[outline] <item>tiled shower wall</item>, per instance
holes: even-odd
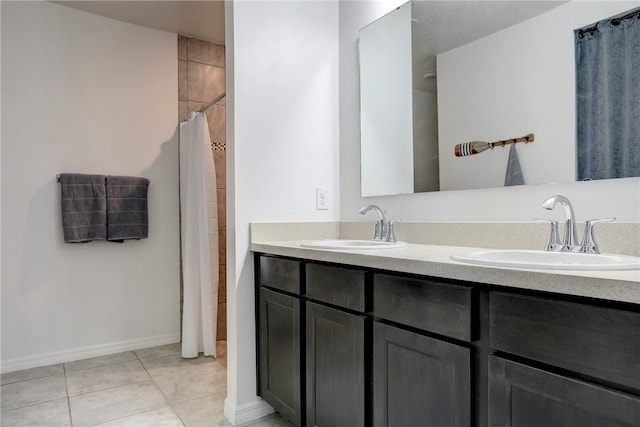
[[[225,46],[183,36],[178,36],[178,60],[179,67],[178,74],[179,120],[184,121],[188,119],[190,113],[197,110],[225,91]],[[218,216],[219,277],[217,339],[226,341],[226,151],[225,100],[224,98],[206,111],[207,118],[216,172]]]

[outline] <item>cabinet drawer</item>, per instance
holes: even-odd
[[[462,286],[441,283],[436,281],[399,277],[381,274],[374,276],[374,316],[465,341],[472,341],[471,330],[472,289]]]
[[[259,278],[260,282],[260,286],[264,286],[282,290],[288,292],[300,294],[301,266],[301,262],[285,259],[265,256],[261,256],[259,268],[260,273]]]
[[[640,390],[640,313],[566,302],[548,300],[539,298],[498,293],[491,293],[490,298],[490,344],[492,348],[623,385]]]
[[[309,298],[346,308],[362,312],[365,312],[365,272],[358,270],[346,268],[325,266],[316,264],[308,264],[306,267],[306,294]]]

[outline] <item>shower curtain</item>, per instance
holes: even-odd
[[[216,357],[216,333],[218,289],[218,234],[215,168],[206,116],[203,112],[191,113],[189,120],[180,124],[180,192],[182,271],[183,289],[182,346],[182,357],[197,357],[199,352]]]
[[[640,175],[640,7],[623,19],[609,19],[601,21],[589,28],[575,30],[576,54],[577,136],[577,180],[617,178]]]

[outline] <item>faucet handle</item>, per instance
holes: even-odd
[[[376,221],[374,225],[374,231],[373,235],[372,240],[380,240],[382,235],[381,221]]]
[[[593,232],[594,224],[602,222],[613,222],[617,218],[605,218],[601,219],[593,219],[585,221],[584,233],[583,240],[579,248],[579,252],[584,253],[590,253],[599,254],[600,252],[597,244],[595,240]]]
[[[393,220],[388,222],[388,227],[386,241],[389,242],[396,242],[396,238],[394,230],[394,224],[399,221],[395,220]]]
[[[552,251],[556,250],[561,246],[559,241],[558,228],[558,222],[553,220],[541,219],[535,219],[536,222],[544,222],[550,224],[550,234],[544,250],[547,251]]]

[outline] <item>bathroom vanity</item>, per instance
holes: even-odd
[[[255,260],[258,378],[258,394],[295,425],[320,426],[603,426],[628,426],[640,424],[640,283],[636,272],[598,273],[559,273],[470,266],[448,260],[449,247],[410,244],[406,248],[368,251],[301,250],[299,242],[265,242],[252,244]]]

